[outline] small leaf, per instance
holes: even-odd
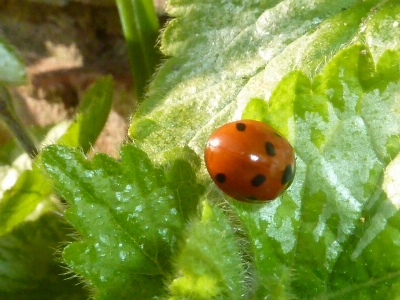
[[[17,56],[14,51],[4,40],[0,38],[0,84],[12,84],[17,85],[26,83],[27,79],[26,71],[24,63]]]
[[[78,147],[82,147],[83,151],[87,152],[94,143],[99,135],[105,124],[111,108],[113,88],[113,81],[111,76],[107,76],[99,79],[91,86],[86,91],[84,95],[74,122],[63,136],[58,140],[57,144]]]
[[[47,179],[43,175],[41,170],[35,164],[32,170],[24,170],[18,178],[17,181],[13,187],[5,192],[0,203],[0,235],[10,231],[16,226],[25,220],[27,216],[33,212],[39,203],[49,197],[53,190]]]
[[[9,231],[22,222],[34,211],[38,204],[42,202],[47,206],[51,205],[50,198],[53,190],[41,168],[37,162],[41,160],[40,156],[34,161],[32,170],[23,170],[17,180],[16,184],[5,192],[3,197],[0,202],[0,236]],[[60,139],[57,143],[67,145],[79,147],[80,146],[86,151],[88,151],[99,135],[106,121],[111,108],[112,98],[112,81],[111,77],[105,77],[100,79],[86,91],[82,102],[74,122]]]
[[[245,294],[249,292],[246,280],[246,276],[248,264],[242,261],[242,251],[240,245],[237,244],[237,237],[232,230],[231,224],[226,219],[223,211],[215,205],[212,209],[207,202],[203,202],[203,215],[202,220],[194,221],[187,230],[187,235],[184,246],[176,259],[176,261],[179,277],[173,280],[170,286],[171,295],[170,299],[243,299]]]
[[[144,152],[131,145],[126,145],[121,150],[121,161],[117,162],[105,155],[99,154],[95,156],[92,162],[87,161],[81,153],[71,148],[56,146],[47,147],[43,152],[43,164],[61,196],[67,200],[70,206],[65,215],[83,237],[81,242],[71,244],[64,251],[64,259],[73,270],[88,279],[98,290],[97,298],[130,299],[134,295],[141,299],[148,299],[162,293],[164,280],[171,270],[171,256],[176,251],[181,238],[181,232],[189,218],[195,214],[201,188],[197,186],[193,172],[187,162],[180,160],[173,162],[164,169],[154,167]]]

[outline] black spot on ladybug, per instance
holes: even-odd
[[[247,200],[255,201],[258,200],[257,198],[253,196],[246,197]]]
[[[265,149],[268,156],[275,156],[276,152],[274,145],[270,142],[266,142],[265,145]]]
[[[215,178],[219,183],[224,183],[226,180],[226,175],[222,173],[218,173]]]
[[[280,138],[282,138],[282,135],[281,135],[277,132],[274,131],[274,133],[273,131],[274,135]]]
[[[245,131],[246,127],[247,126],[243,123],[236,123],[236,129],[239,131]]]
[[[294,163],[292,167],[292,177],[288,182],[285,188],[285,191],[288,187],[289,188],[293,181],[295,176],[296,170],[296,161],[294,161]]]
[[[293,180],[294,176],[294,167],[292,170],[292,165],[290,164],[286,166],[283,172],[281,181],[282,185],[284,185],[291,182]]]
[[[266,180],[266,176],[261,174],[259,174],[255,176],[251,181],[251,185],[255,187],[257,187],[263,184]]]

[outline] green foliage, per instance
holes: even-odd
[[[0,299],[87,299],[87,294],[75,278],[71,280],[71,275],[65,275],[65,267],[54,254],[61,244],[69,242],[72,238],[66,235],[71,233],[66,224],[61,221],[59,216],[49,215],[49,211],[61,211],[60,206],[54,199],[53,188],[40,165],[40,156],[33,161],[32,168],[30,170],[31,160],[23,155],[10,142],[9,153],[1,158],[1,176],[4,184],[12,178],[16,178],[15,184],[5,191],[0,202],[0,275],[1,279],[0,292]],[[58,141],[63,144],[83,148],[86,152],[95,140],[105,124],[111,107],[112,91],[112,80],[109,76],[98,80],[85,94],[75,120]]]
[[[392,161],[391,153],[400,151],[398,144],[395,150],[387,146],[390,139],[400,139],[399,101],[393,101],[400,86],[398,81],[383,81],[376,71],[371,55],[364,46],[355,45],[339,52],[327,65],[322,73],[317,75],[312,82],[300,72],[291,73],[280,82],[272,95],[268,104],[255,99],[251,101],[245,116],[250,117],[253,111],[268,109],[268,114],[261,120],[276,125],[281,132],[295,131],[294,144],[296,148],[298,171],[294,185],[280,200],[280,204],[266,206],[259,211],[249,211],[240,205],[235,205],[237,211],[246,227],[253,249],[264,249],[255,252],[255,264],[261,285],[257,293],[259,298],[270,295],[275,286],[291,286],[290,292],[298,297],[325,299],[343,297],[354,299],[389,299],[393,297],[391,286],[397,284],[400,265],[399,249],[395,242],[400,236],[400,228],[395,220],[400,216],[395,198],[389,198],[381,188],[385,170]],[[386,256],[382,257],[379,249],[385,236],[391,236],[387,240]],[[286,116],[284,125],[279,116],[280,112]],[[394,69],[400,69],[400,61],[398,60]],[[288,266],[292,267],[287,279]],[[283,274],[275,279],[273,274]],[[380,222],[391,223],[387,227]]]
[[[16,84],[14,85],[25,83],[27,79],[26,74],[25,66],[17,56],[14,51],[4,40],[0,38],[0,84]]]
[[[148,153],[158,153],[176,145],[176,140],[170,137],[180,136],[179,144],[190,144],[198,154],[209,135],[210,131],[229,120],[239,119],[249,99],[256,98],[268,100],[279,81],[293,70],[301,71],[308,77],[312,77],[319,73],[336,53],[346,45],[365,43],[367,48],[373,47],[371,54],[376,62],[382,53],[382,49],[393,49],[394,39],[384,42],[374,34],[376,25],[375,5],[377,10],[390,6],[391,14],[379,14],[379,25],[392,29],[397,15],[398,6],[396,1],[320,1],[316,2],[305,1],[233,1],[217,3],[213,1],[203,1],[192,6],[189,1],[169,1],[168,12],[173,16],[178,17],[169,23],[163,34],[161,48],[166,56],[172,56],[160,69],[144,102],[139,108],[132,121],[129,133]]]
[[[111,76],[107,76],[99,79],[87,90],[83,96],[80,104],[78,113],[76,115],[74,123],[70,126],[65,134],[58,140],[57,144],[76,147],[81,147],[84,152],[87,152],[94,143],[103,128],[111,109],[113,88],[113,82]]]
[[[224,216],[224,212],[217,206],[210,207],[208,203],[204,201],[203,208],[202,219],[191,224],[186,234],[187,238],[183,247],[176,260],[177,267],[179,268],[180,276],[172,282],[170,288],[173,295],[170,299],[211,299],[215,298],[230,299],[243,299],[243,295],[249,292],[249,286],[245,284],[246,276],[246,270],[249,266],[246,262],[242,260],[242,250],[234,239],[239,238],[235,233],[230,222]]]
[[[9,92],[4,86],[0,84],[0,120],[3,121],[9,130],[24,149],[29,156],[34,157],[38,154],[38,150],[35,144],[34,138],[30,135],[26,128],[24,127],[19,119],[16,114],[13,107],[12,98]]]
[[[72,229],[67,226],[61,217],[53,213],[46,213],[37,220],[26,222],[11,233],[4,235],[0,240],[0,299],[12,299],[29,300],[34,299],[49,300],[60,299],[83,300],[88,298],[88,294],[84,291],[76,278],[71,278],[72,274],[66,274],[65,268],[55,254],[56,250],[60,247],[60,243],[65,243],[72,241],[70,236]]]
[[[153,1],[143,0],[115,0],[119,11],[123,32],[128,46],[131,63],[131,69],[135,84],[137,98],[141,99],[144,96],[148,82],[152,76],[157,65],[160,61],[160,54],[155,46],[159,33],[159,26],[157,17],[155,10]]]
[[[163,283],[172,271],[171,256],[178,250],[178,244],[182,242],[182,230],[190,218],[195,216],[199,197],[201,190],[195,182],[195,176],[190,165],[186,161],[178,159],[161,168],[155,168],[144,152],[128,144],[121,149],[121,159],[119,163],[105,155],[99,154],[89,163],[80,152],[71,148],[56,146],[47,147],[43,153],[43,163],[49,176],[54,180],[56,188],[62,197],[66,199],[71,206],[65,213],[67,219],[85,239],[81,242],[71,244],[64,250],[63,257],[74,271],[90,280],[98,290],[98,299],[119,299],[128,298],[134,295],[140,299],[148,299],[161,294],[164,288]]]
[[[398,284],[399,261],[397,213],[399,190],[388,198],[382,182],[391,180],[398,184],[399,178],[385,176],[385,169],[394,164],[400,148],[399,98],[400,42],[395,30],[399,25],[399,6],[396,1],[319,1],[233,2],[227,3],[203,2],[194,7],[183,1],[170,1],[169,12],[176,17],[165,30],[162,46],[164,53],[173,57],[163,65],[154,81],[149,95],[132,120],[130,134],[141,147],[156,157],[176,144],[175,136],[180,136],[179,143],[188,144],[200,155],[206,140],[213,128],[240,117],[261,120],[271,124],[288,137],[296,149],[298,170],[293,186],[279,199],[259,207],[233,201],[231,205],[240,222],[231,225],[245,231],[252,258],[252,270],[244,281],[253,283],[246,294],[252,299],[333,298],[366,299],[393,298]],[[172,297],[195,299],[217,298],[228,299],[223,287],[227,282],[218,282],[211,274],[230,274],[226,267],[217,266],[210,256],[206,265],[207,275],[192,273],[196,266],[189,257],[208,257],[193,250],[188,255],[185,249],[205,249],[215,257],[223,253],[218,244],[210,245],[207,239],[198,239],[196,229],[200,221],[194,221],[187,233],[187,243],[178,256],[176,278],[169,286]],[[200,171],[200,176],[209,187],[208,200],[212,202],[222,198],[209,179]],[[230,239],[231,249],[243,247],[243,238]],[[388,254],[383,259],[379,246],[386,236]],[[232,217],[216,214],[220,223]],[[237,259],[238,252],[233,250],[230,259]],[[236,287],[243,283],[243,279],[236,278]],[[210,229],[201,234],[215,235]],[[220,229],[221,238],[227,232]]]
[[[205,1],[173,0],[168,3],[168,12],[175,17],[167,26],[162,37],[161,49],[168,58],[154,78],[147,97],[133,117],[129,133],[135,143],[122,147],[120,162],[98,153],[90,162],[79,150],[65,146],[50,146],[43,151],[42,163],[54,186],[69,205],[64,217],[78,230],[79,240],[64,248],[63,257],[71,270],[83,277],[92,288],[96,299],[306,299],[395,299],[399,293],[400,279],[399,153],[400,149],[400,44],[398,32],[400,24],[400,7],[397,0],[335,1]],[[224,196],[206,174],[202,153],[205,142],[213,129],[224,123],[239,118],[257,119],[273,125],[292,142],[297,155],[297,173],[293,184],[280,198],[265,204],[241,203]]]
[[[47,179],[43,175],[41,170],[36,166],[31,170],[24,170],[19,176],[14,186],[10,189],[6,190],[0,203],[0,214],[2,217],[0,221],[0,233],[3,234],[11,231],[15,227],[24,221],[28,216],[34,212],[38,204],[45,200],[50,201],[49,198],[52,192],[52,188]],[[50,203],[44,202],[46,207],[47,206],[51,207]]]
[[[0,235],[10,231],[16,226],[25,220],[35,209],[39,203],[43,202],[44,206],[50,208],[51,197],[53,189],[40,166],[36,164],[40,157],[33,161],[33,169],[20,170],[21,173],[13,187],[5,191],[0,203]],[[74,122],[59,140],[58,143],[71,146],[80,147],[85,151],[89,150],[90,145],[96,140],[107,119],[111,107],[112,91],[112,80],[109,76],[98,80],[90,89],[86,92]]]

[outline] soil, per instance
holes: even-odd
[[[13,46],[26,64],[29,81],[27,85],[13,88],[14,106],[22,122],[29,126],[48,126],[73,117],[84,90],[99,77],[111,73],[115,79],[113,108],[103,132],[93,147],[93,152],[104,152],[117,158],[120,145],[125,141],[130,117],[137,105],[133,90],[134,84],[130,74],[128,57],[117,10],[114,0],[83,0],[79,1],[57,0],[15,1],[0,0],[0,36]],[[0,127],[0,145],[11,137],[5,133],[4,126]],[[159,15],[163,15],[164,1],[157,1],[155,5]]]

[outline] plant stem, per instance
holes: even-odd
[[[155,45],[159,34],[159,25],[153,2],[152,0],[116,0],[124,35],[127,43],[131,65],[131,70],[135,84],[137,96],[139,100],[144,96],[146,86],[154,72],[156,67],[160,60],[160,54],[156,49]]]
[[[14,136],[29,155],[33,158],[38,154],[38,150],[33,139],[17,117],[13,109],[10,95],[7,90],[4,86],[0,85],[0,117],[5,123]]]

